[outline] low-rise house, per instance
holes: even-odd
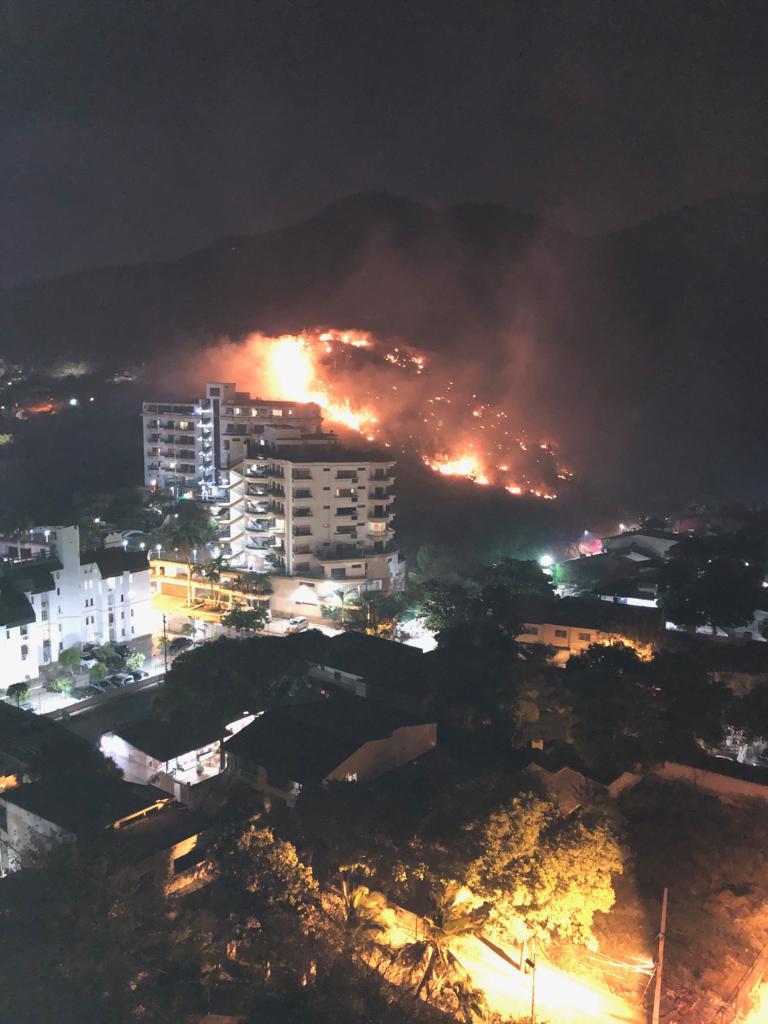
[[[189,787],[219,775],[225,765],[221,743],[254,720],[250,714],[227,726],[224,737],[217,723],[191,716],[179,717],[169,721],[156,715],[150,715],[141,720],[118,728],[101,736],[100,746],[102,753],[116,763],[126,780],[144,785],[156,785],[183,802]]]
[[[280,799],[293,806],[303,787],[334,781],[361,781],[374,778],[415,759],[435,747],[437,740],[437,724],[416,721],[395,709],[358,696],[336,695],[315,701],[273,708],[258,717],[227,744],[227,762],[267,796]]]
[[[350,630],[328,639],[319,658],[310,660],[309,679],[332,685],[360,697],[369,697],[399,706],[418,707],[421,694],[414,692],[413,679],[419,675],[420,665],[424,656],[420,649]]]
[[[55,744],[58,749],[63,750],[88,746],[87,741],[69,731],[59,723],[45,717],[16,707],[0,700],[0,790],[9,789],[22,783],[30,772],[30,767],[34,760],[47,746]]]
[[[603,551],[612,554],[624,551],[629,552],[634,551],[639,560],[644,557],[649,558],[666,559],[681,539],[680,535],[670,531],[655,529],[645,529],[641,529],[622,532],[618,534],[601,538]]]
[[[84,791],[63,788],[58,782],[37,781],[18,786],[0,794],[0,876],[16,871],[41,852],[60,842],[73,842],[82,835],[104,828],[119,829],[133,821],[159,811],[170,801],[167,795],[156,789],[136,786],[117,780],[93,794],[86,789],[87,780],[83,780]]]
[[[643,653],[650,653],[661,645],[665,624],[662,610],[618,604],[597,599],[571,598],[534,600],[526,598],[519,602],[518,613],[523,625],[517,641],[527,644],[541,644],[554,648],[561,662],[595,644],[622,642],[634,647]]]

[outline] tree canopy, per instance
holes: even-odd
[[[491,922],[502,937],[520,936],[522,929],[533,935],[556,936],[583,943],[592,942],[592,924],[596,911],[607,912],[614,905],[613,877],[624,870],[624,854],[616,836],[606,823],[593,821],[579,811],[565,817],[549,802],[529,792],[512,799],[477,827],[478,852],[468,869],[467,880],[471,888],[491,905]]]

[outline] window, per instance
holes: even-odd
[[[20,628],[20,635],[22,639],[26,639],[28,636],[28,626],[23,624]]]
[[[48,611],[47,609],[43,609],[41,613],[42,622],[43,621],[48,621],[49,615]]]
[[[561,629],[555,629],[554,634],[556,638],[560,638],[562,639],[567,638],[567,630]]]
[[[26,661],[29,655],[29,650],[28,645],[22,643],[21,648],[21,660]]]
[[[587,642],[591,640],[591,634],[587,632],[581,632],[577,634],[580,641],[587,641]]]

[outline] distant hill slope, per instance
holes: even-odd
[[[362,194],[337,202],[308,221],[259,235],[226,238],[174,262],[102,269],[8,289],[0,292],[0,353],[28,362],[81,356],[110,366],[178,349],[185,351],[225,335],[237,338],[255,330],[281,332],[322,323],[363,328],[451,354],[462,365],[485,367],[488,389],[498,397],[510,396],[521,417],[561,439],[596,484],[686,488],[698,492],[732,487],[747,494],[753,478],[765,477],[764,440],[768,435],[768,324],[766,320],[768,195],[727,197],[676,211],[620,233],[592,239],[580,238],[502,206],[471,204],[439,210],[385,194]]]

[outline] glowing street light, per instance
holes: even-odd
[[[549,569],[553,566],[555,561],[552,555],[548,554],[544,554],[538,558],[538,563],[542,569]]]

